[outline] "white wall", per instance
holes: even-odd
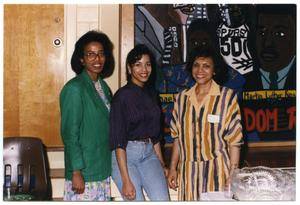
[[[57,151],[53,152],[47,152],[49,164],[50,169],[63,169],[64,167],[64,155],[63,151]],[[52,196],[54,199],[63,198],[64,184],[64,178],[53,178],[55,179],[51,179],[52,191]]]
[[[106,79],[105,79],[114,94],[119,87],[119,47],[119,4],[91,5],[87,5],[81,4],[79,5],[65,5],[65,27],[66,51],[67,57],[66,62],[68,62],[67,67],[66,78],[66,82],[70,79],[76,75],[71,68],[70,61],[74,48],[77,39],[81,37],[85,33],[90,30],[99,30],[107,34],[111,40],[114,46],[115,69],[113,75]]]

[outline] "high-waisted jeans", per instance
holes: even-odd
[[[126,149],[127,161],[127,166],[130,178],[135,188],[136,192],[136,201],[146,200],[143,194],[143,188],[151,201],[167,201],[170,199],[169,196],[167,184],[163,169],[157,156],[154,150],[152,143],[148,143],[136,141],[129,141]],[[121,194],[122,188],[122,180],[116,158],[115,150],[112,153],[112,178],[117,186]],[[128,200],[126,198],[122,196],[124,200]]]

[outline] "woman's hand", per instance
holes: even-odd
[[[126,180],[123,184],[122,191],[122,195],[129,200],[134,200],[136,197],[136,193],[135,188],[131,181],[129,179],[127,182]]]
[[[178,184],[177,181],[177,171],[174,169],[170,169],[168,175],[168,183],[170,188],[176,191],[177,191]]]
[[[177,191],[178,184],[177,179],[177,166],[179,159],[179,142],[178,138],[175,138],[173,142],[172,153],[171,159],[169,172],[168,175],[168,183],[170,188],[176,191]]]
[[[225,182],[225,189],[226,191],[230,189],[231,183],[231,176],[227,178]]]
[[[169,173],[169,169],[167,167],[163,167],[165,177],[167,178]]]
[[[229,199],[232,199],[233,197],[233,195],[231,189],[231,176],[227,178],[225,182],[224,192],[224,196]]]
[[[237,163],[232,163],[232,164],[229,171],[229,176],[226,178],[225,185],[224,189],[225,197],[230,198],[234,197],[233,196],[231,189],[231,184],[233,175],[235,170],[237,169],[238,165]]]
[[[85,183],[80,171],[73,171],[72,180],[72,191],[77,194],[82,194],[84,191],[85,187]]]
[[[136,197],[136,191],[134,185],[133,185],[129,176],[127,165],[127,159],[126,150],[125,150],[121,148],[117,148],[116,151],[116,157],[120,171],[120,172],[122,179],[123,184],[121,194],[126,198],[129,200],[134,200]]]

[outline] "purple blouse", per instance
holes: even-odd
[[[147,89],[138,86],[131,82],[128,82],[125,86],[119,89],[114,96],[112,101],[110,113],[110,131],[109,129],[110,145],[112,150],[119,148],[126,149],[128,141],[130,141],[147,138],[151,138],[152,143],[154,144],[160,141],[160,128],[161,112],[158,103],[158,98]]]

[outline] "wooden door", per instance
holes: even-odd
[[[4,103],[4,137],[17,136],[35,136],[41,138],[44,144],[48,146],[62,146],[60,135],[59,93],[64,84],[66,70],[64,38],[64,5],[47,5],[13,4],[11,5],[4,5]],[[52,43],[56,39],[62,39],[62,46],[56,46]]]

